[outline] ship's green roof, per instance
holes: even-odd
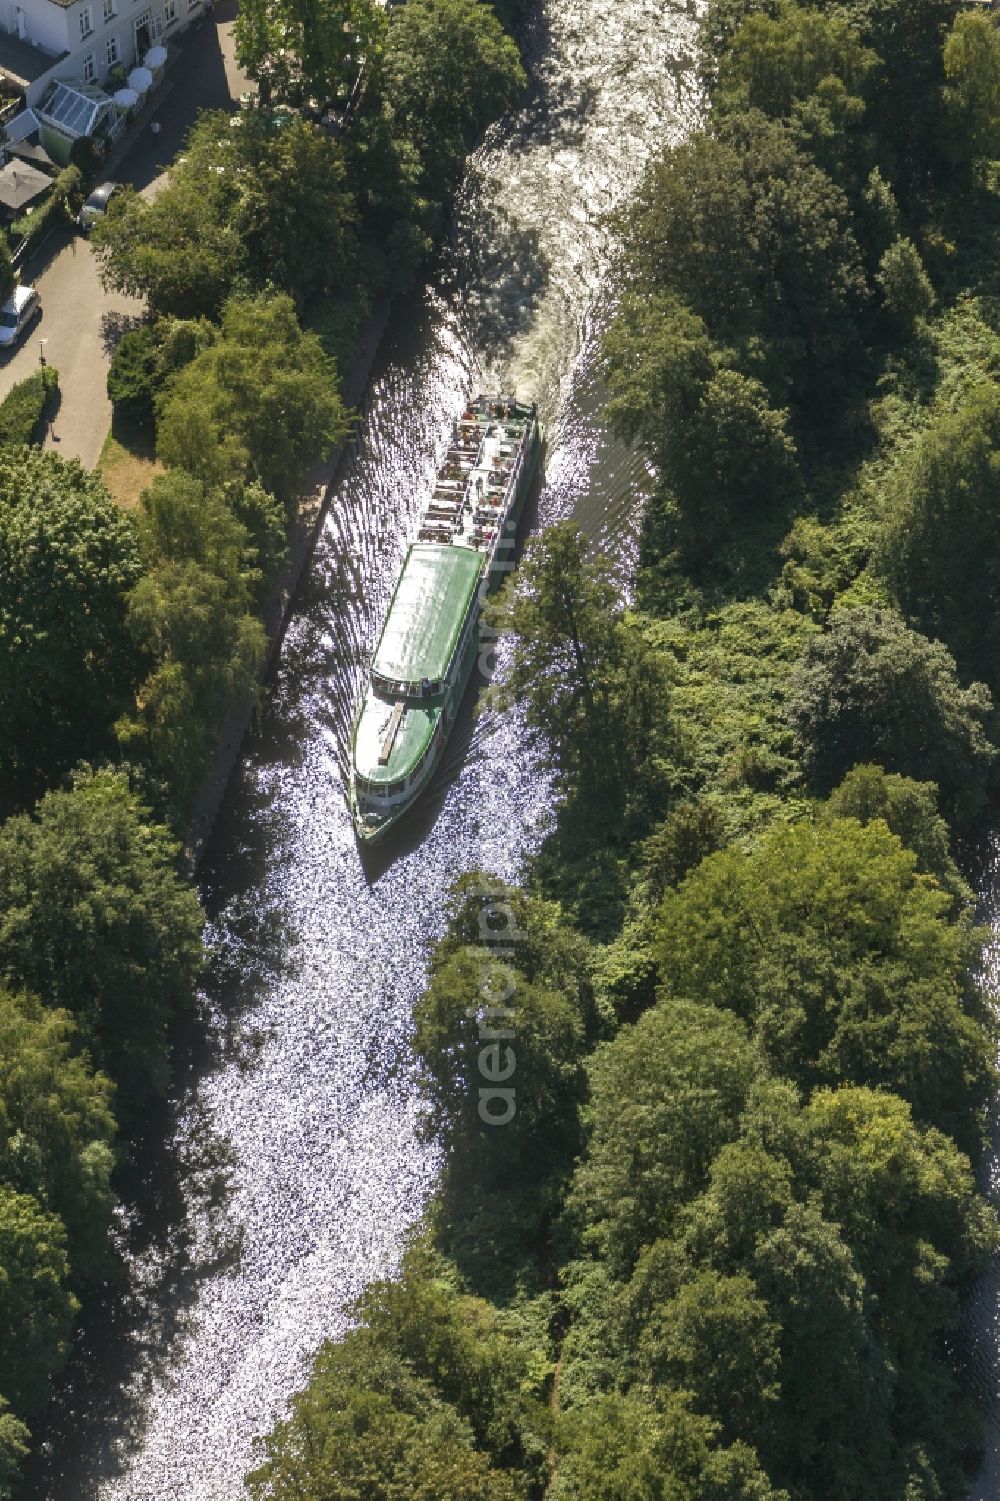
[[[409,700],[393,743],[388,763],[381,766],[379,759],[392,711],[392,705],[369,690],[356,726],[353,749],[354,765],[359,774],[375,784],[389,784],[409,776],[416,767],[432,738],[441,715],[441,698],[430,701]]]
[[[423,678],[438,682],[446,673],[480,577],[483,556],[475,550],[452,545],[414,544],[410,549],[394,593],[373,662],[373,672],[391,681],[418,684]]]

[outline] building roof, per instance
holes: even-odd
[[[44,148],[27,140],[5,143],[9,156],[35,162],[44,167],[52,167],[56,165]]]
[[[77,81],[71,82],[60,81],[53,84],[34,108],[35,113],[54,126],[65,135],[78,137],[91,134],[101,115],[115,111],[114,101],[99,86]]]
[[[32,43],[5,32],[0,32],[0,71],[23,87],[35,81],[70,54],[68,53],[54,54],[46,52]]]
[[[418,685],[423,678],[435,682],[443,678],[451,661],[471,601],[479,583],[483,559],[478,551],[453,545],[415,544],[410,548],[392,599],[373,662],[373,672],[390,681]]]
[[[30,109],[25,109],[6,122],[3,128],[3,135],[5,144],[16,144],[39,131],[39,121]]]
[[[9,163],[0,170],[0,204],[17,211],[39,196],[52,186],[52,178],[40,171],[29,163],[18,161]]]

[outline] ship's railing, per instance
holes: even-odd
[[[391,680],[372,669],[371,674],[372,687],[381,695],[395,701],[402,698],[419,700],[432,697],[441,691],[441,680],[419,679],[410,681],[406,680]]]

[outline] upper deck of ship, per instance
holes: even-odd
[[[535,409],[510,397],[482,396],[472,403],[455,425],[452,440],[418,530],[419,541],[473,549],[482,555],[487,567],[503,535],[514,530],[510,515],[523,467],[529,462]]]

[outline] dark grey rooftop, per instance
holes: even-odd
[[[57,55],[46,52],[33,44],[14,35],[0,31],[0,71],[24,86],[32,83],[69,54],[65,52]]]

